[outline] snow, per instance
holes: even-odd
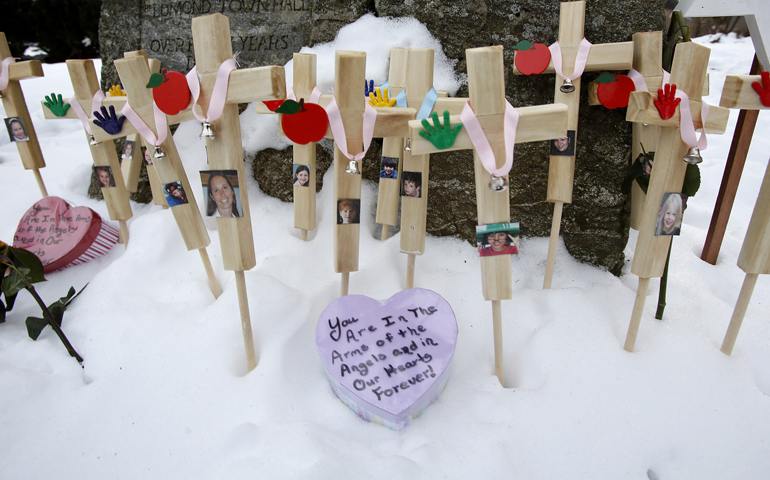
[[[681,236],[674,240],[665,321],[654,320],[659,280],[652,280],[634,354],[622,350],[638,279],[629,272],[637,236],[632,230],[626,252],[628,260],[621,278],[572,259],[560,242],[552,291],[541,290],[549,239],[522,238],[520,255],[513,259],[513,299],[502,302],[506,379],[513,388],[502,388],[494,374],[491,306],[481,296],[478,258],[474,247],[457,239],[428,237],[425,254],[417,259],[415,286],[434,290],[448,300],[457,315],[459,335],[449,383],[441,398],[401,433],[362,421],[333,395],[314,345],[315,324],[322,309],[338,296],[340,276],[332,270],[333,195],[331,171],[318,198],[318,228],[305,243],[292,226],[292,205],[264,195],[252,179],[248,183],[257,265],[245,274],[259,366],[247,374],[234,275],[223,270],[218,234],[212,230],[208,251],[224,293],[217,301],[211,296],[198,253],[187,251],[169,210],[133,203],[129,248],[119,245],[102,259],[52,274],[37,288],[48,303],[70,288],[88,286],[65,314],[63,329],[86,362],[83,370],[47,328],[36,343],[27,337],[23,319],[40,311],[23,292],[0,332],[0,478],[325,478],[467,478],[676,479],[767,478],[770,462],[770,280],[760,276],[732,357],[718,351],[745,274],[735,265],[768,160],[770,116],[761,113],[718,263],[714,267],[699,260],[737,116],[732,111],[726,136],[711,135],[702,168],[703,185],[686,212]],[[39,102],[47,93],[72,93],[65,64],[44,65],[45,78],[22,82],[48,167],[40,170],[50,193],[92,208],[108,219],[105,203],[86,198],[92,163],[80,122],[44,120]],[[364,49],[368,55],[367,77],[380,84],[387,76],[387,53],[392,46],[441,48],[414,19],[388,20],[369,16],[342,30],[336,42],[302,51],[318,53],[319,82],[326,93],[331,89],[334,49]],[[363,184],[360,270],[351,275],[350,291],[383,300],[403,288],[406,266],[397,236],[380,242],[374,222],[376,184]],[[3,185],[0,238],[10,242],[21,215],[40,197],[32,173],[23,170],[16,147],[0,135],[0,177]],[[712,48],[709,104],[718,104],[725,73],[747,74],[753,54],[752,40],[723,37],[716,43],[697,39]],[[182,125],[174,136],[193,184],[206,163],[196,121]],[[272,116],[259,119],[251,108],[242,114],[245,144],[250,150],[280,143]],[[454,78],[443,54],[437,53],[436,88],[456,91],[462,79]]]

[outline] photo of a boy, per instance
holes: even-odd
[[[170,183],[164,185],[165,196],[169,207],[172,207],[189,203],[183,187],[179,181]]]
[[[422,176],[421,172],[403,172],[402,179],[402,196],[406,196],[416,198],[421,198],[421,178]]]
[[[511,254],[518,254],[519,234],[519,222],[514,223],[502,223],[476,226],[476,231],[478,251],[480,257]]]
[[[381,165],[380,178],[387,178],[398,179],[398,158],[388,157],[383,156],[381,159]]]

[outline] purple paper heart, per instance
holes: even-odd
[[[397,293],[384,303],[362,295],[348,295],[333,302],[321,313],[316,330],[316,346],[327,370],[332,388],[337,396],[362,418],[398,430],[406,426],[441,393],[448,377],[448,368],[454,353],[458,329],[454,313],[446,300],[436,293],[425,289],[411,289]]]

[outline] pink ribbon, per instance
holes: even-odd
[[[0,69],[0,90],[3,90],[7,88],[9,81],[9,66],[11,63],[15,63],[15,58],[11,57],[6,57],[2,62]]]
[[[561,48],[558,41],[549,46],[555,71],[563,79],[575,80],[581,76],[585,68],[590,50],[592,44],[585,38],[581,41],[575,61],[574,71],[569,77],[565,76],[562,71],[562,61]]]
[[[157,138],[152,130],[132,108],[127,101],[122,109],[122,113],[140,134],[154,146],[159,146],[166,140],[168,129],[166,114],[161,111],[153,101],[153,109],[156,128],[158,132]]]
[[[680,133],[682,141],[692,148],[696,147],[700,150],[705,150],[707,147],[707,141],[705,129],[709,108],[705,102],[702,102],[701,114],[703,129],[700,138],[696,139],[696,133],[689,103],[689,98],[684,91],[677,89],[675,94],[677,98],[681,98],[680,106]]]
[[[69,104],[83,125],[89,135],[93,135],[90,122],[90,117],[82,108],[76,97],[74,96],[69,99]],[[99,111],[99,109],[102,105],[102,102],[105,97],[104,93],[100,90],[97,90],[92,97],[91,112]]]
[[[513,163],[516,133],[518,121],[520,116],[519,112],[507,101],[506,102],[504,121],[504,140],[506,155],[506,160],[503,166],[498,169],[492,148],[469,102],[466,103],[460,115],[461,120],[467,132],[483,166],[489,173],[496,177],[501,177],[506,175],[510,172]]]
[[[636,91],[643,91],[647,92],[648,90],[646,83],[641,73],[636,70],[632,68],[627,75],[634,83]],[[668,83],[670,78],[670,74],[662,69],[663,79],[662,85]]]
[[[321,94],[321,92],[317,85],[312,90],[308,103],[313,103],[318,104]],[[293,91],[293,86],[287,93],[287,99],[296,101],[296,97]]]
[[[326,110],[333,135],[338,148],[343,155],[351,160],[359,160],[364,157],[370,145],[373,136],[377,115],[377,110],[366,102],[363,120],[363,151],[355,155],[349,154],[347,148],[347,140],[344,127],[338,106],[336,103],[336,98],[333,96],[331,101]]]
[[[187,82],[193,96],[194,102],[192,112],[199,121],[206,123],[210,123],[219,119],[222,114],[225,105],[229,80],[229,74],[236,69],[235,59],[231,58],[222,62],[218,70],[214,87],[207,112],[206,118],[197,113],[194,107],[198,102],[200,95],[200,82],[197,73],[197,66],[192,68],[186,75]]]

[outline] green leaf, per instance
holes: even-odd
[[[44,319],[36,317],[27,317],[25,323],[28,331],[28,335],[31,339],[36,341],[42,332],[42,331],[48,324]]]
[[[1,299],[0,302],[0,323],[4,323],[5,322],[6,314],[6,308]]]
[[[294,114],[300,111],[300,105],[298,102],[291,100],[286,100],[282,105],[275,110],[275,112],[285,114],[290,114],[288,115]]]
[[[35,254],[24,249],[16,248],[11,248],[10,253],[14,261],[14,265],[21,271],[23,271],[27,279],[31,283],[36,283],[45,281],[42,262],[40,260]]]
[[[10,296],[6,296],[5,301],[6,299],[6,305],[4,311],[6,312],[11,311],[15,303],[17,296],[16,294]]]
[[[154,88],[159,86],[163,84],[164,80],[164,76],[162,74],[158,73],[153,73],[151,76],[146,88]]]
[[[21,274],[15,269],[11,269],[10,274],[3,279],[2,284],[2,292],[8,297],[15,295],[22,289],[26,288],[27,284]]]
[[[529,50],[534,45],[530,42],[525,40],[521,40],[517,45],[512,48],[515,50]]]
[[[615,80],[615,75],[609,72],[604,72],[593,82],[596,83],[603,84],[610,83]]]
[[[701,178],[699,169],[698,165],[692,164],[688,164],[686,170],[685,177],[682,189],[682,193],[691,197],[695,196],[700,186],[701,182]]]

